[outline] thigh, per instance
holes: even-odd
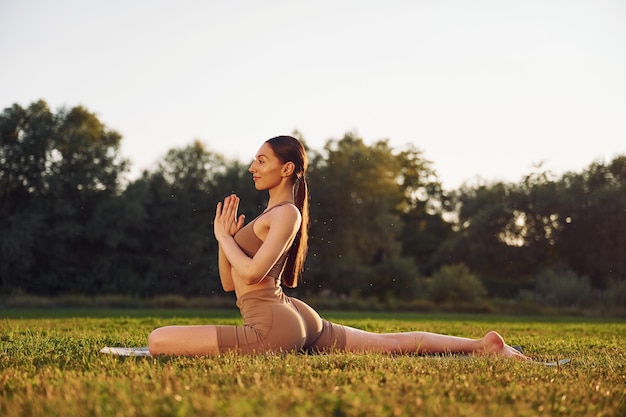
[[[323,328],[322,320],[318,313],[306,303],[296,298],[290,298],[289,299],[300,315],[303,321],[306,334],[306,340],[304,346],[307,347],[318,338]]]
[[[152,355],[176,355],[197,356],[214,355],[219,353],[217,339],[217,330],[216,326],[210,325],[197,325],[193,326],[167,326],[156,329],[149,335],[149,349]]]
[[[263,314],[255,312],[255,320],[242,326],[217,326],[217,334],[218,346],[220,353],[233,352],[244,354],[256,354],[270,352],[276,353],[296,351],[301,350],[305,342],[305,327],[301,317],[289,304],[276,304],[263,309]]]
[[[289,298],[300,314],[305,324],[306,334],[306,341],[304,345],[304,349],[316,353],[322,353],[336,351],[343,351],[346,349],[347,331],[348,327],[344,326],[322,319],[316,311],[304,302],[295,298]]]

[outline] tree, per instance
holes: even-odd
[[[462,263],[482,277],[484,283],[491,295],[514,297],[522,286],[531,284],[528,278],[537,264],[531,260],[528,249],[515,233],[518,230],[507,231],[515,221],[518,210],[513,203],[518,192],[516,185],[499,182],[492,184],[483,184],[471,187],[465,185],[452,195],[458,210],[456,228],[457,232],[441,245],[436,255],[437,262],[441,264],[453,264]]]
[[[29,292],[48,294],[62,291],[89,292],[93,287],[91,280],[99,270],[106,255],[103,251],[102,236],[106,235],[109,228],[96,218],[104,206],[105,201],[119,192],[119,176],[126,171],[127,163],[119,154],[120,135],[104,126],[94,114],[81,107],[61,110],[54,115],[44,101],[37,101],[25,109],[17,104],[3,111],[0,122],[2,172],[0,178],[2,221],[0,229],[4,236],[20,236],[19,241],[4,240],[1,254],[3,267],[0,271],[3,292],[19,289]]]
[[[514,296],[519,289],[532,287],[532,278],[542,269],[563,264],[579,275],[588,277],[592,286],[597,289],[606,289],[609,283],[626,279],[626,262],[623,255],[626,251],[626,217],[624,210],[626,203],[626,158],[622,156],[614,159],[610,164],[594,163],[582,174],[568,173],[557,179],[551,173],[539,171],[528,174],[520,184],[499,183],[462,188],[454,195],[459,209],[457,228],[458,232],[441,246],[438,256],[441,262],[463,262],[483,276],[490,293],[502,296]]]
[[[430,296],[432,300],[439,303],[444,302],[477,302],[484,298],[487,293],[480,280],[477,276],[471,273],[468,267],[464,264],[455,264],[451,265],[444,265],[433,274],[430,287]]]
[[[115,215],[105,215],[109,200],[115,197],[120,191],[120,176],[127,170],[127,162],[119,156],[120,134],[108,129],[94,114],[80,106],[67,110],[63,109],[56,115],[55,142],[51,157],[51,170],[48,193],[44,199],[48,209],[48,218],[46,228],[43,232],[39,255],[38,272],[34,275],[40,277],[39,285],[43,283],[48,293],[65,292],[90,293],[97,292],[110,277],[102,272],[112,270],[110,253],[115,249],[107,245],[108,237],[114,231]]]
[[[50,155],[54,147],[53,139],[55,126],[54,117],[45,102],[39,101],[25,109],[16,104],[4,110],[0,116],[0,237],[0,291],[4,293],[20,288],[23,280],[28,276],[36,261],[34,252],[38,242],[39,232],[43,229],[46,215],[42,200],[48,188],[48,178],[51,173]]]
[[[410,144],[406,148],[397,154],[399,166],[398,181],[404,197],[400,210],[400,215],[403,226],[399,239],[402,247],[402,255],[413,259],[422,275],[430,275],[437,266],[434,256],[442,243],[452,235],[452,225],[444,220],[444,216],[452,211],[451,200],[444,191],[430,162],[423,157],[422,153]]]
[[[593,299],[593,295],[589,281],[586,276],[578,276],[575,272],[561,264],[556,265],[540,270],[535,277],[535,295],[538,301],[554,306],[559,307],[579,308],[589,306]]]
[[[562,226],[557,237],[560,258],[578,274],[589,277],[592,287],[606,289],[611,282],[626,281],[626,201],[626,156],[621,155],[615,158],[607,164],[597,162],[592,164],[581,174],[569,173],[563,176],[561,183],[564,209],[560,216]]]
[[[386,140],[379,141],[370,146],[365,145],[362,139],[349,132],[340,140],[332,140],[327,143],[322,153],[313,154],[309,178],[311,193],[311,226],[309,255],[307,261],[307,269],[303,277],[308,283],[308,288],[324,289],[343,294],[357,293],[362,296],[413,295],[416,275],[408,279],[409,274],[419,274],[414,267],[408,267],[402,252],[400,237],[403,232],[402,215],[416,209],[417,195],[423,191],[426,166],[419,153],[412,148],[400,153],[393,152]],[[388,280],[381,280],[381,269],[386,266],[395,276]]]
[[[222,155],[209,151],[203,143],[197,140],[186,147],[171,149],[153,172],[145,172],[141,178],[131,184],[123,194],[127,205],[140,200],[141,221],[129,226],[130,237],[137,235],[139,239],[129,241],[123,253],[129,254],[126,263],[133,262],[132,269],[139,295],[146,296],[161,294],[205,295],[222,292],[217,267],[217,244],[214,239],[212,223],[217,203],[229,194],[235,192],[243,198],[240,212],[250,215],[260,211],[259,207],[265,197],[253,190],[251,178],[245,175],[246,168],[237,162],[227,161]]]

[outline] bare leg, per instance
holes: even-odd
[[[155,329],[150,335],[148,341],[149,348],[151,355],[159,355],[163,354],[168,355],[201,356],[215,355],[219,354],[217,339],[217,330],[215,326],[209,325],[198,325],[196,326],[168,326]]]
[[[426,332],[410,332],[381,334],[369,332],[345,326],[346,332],[346,351],[358,352],[371,351],[402,354],[411,353],[425,354],[434,353],[462,353],[480,355],[496,355],[504,357],[511,357],[524,360],[530,359],[506,344],[501,336],[496,331],[490,331],[483,337],[479,339],[472,339]]]

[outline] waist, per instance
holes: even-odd
[[[236,304],[239,308],[248,301],[253,300],[256,302],[261,302],[265,301],[270,302],[284,302],[285,296],[282,290],[282,286],[273,286],[275,287],[270,287],[252,290],[244,293],[238,296]]]

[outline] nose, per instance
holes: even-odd
[[[254,171],[254,163],[253,161],[249,167],[248,171],[251,173],[255,172]]]

